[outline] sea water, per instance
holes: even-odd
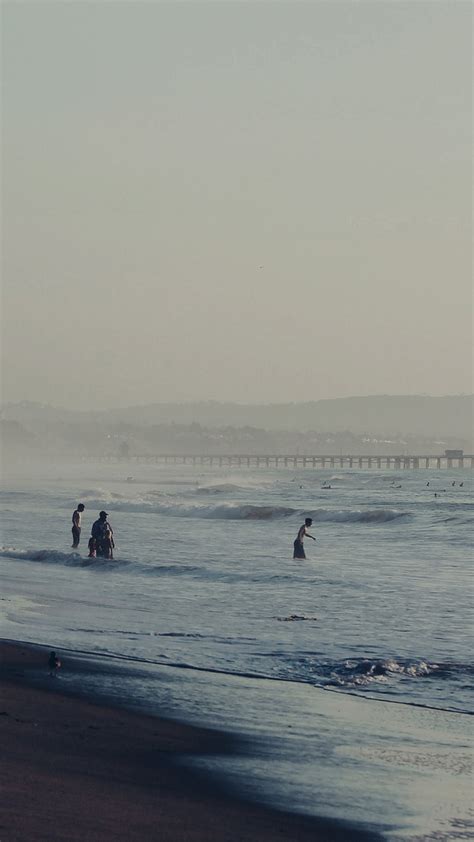
[[[383,832],[388,839],[474,839],[469,812],[473,675],[471,562],[473,515],[470,470],[344,471],[206,468],[202,466],[91,462],[73,465],[35,468],[5,477],[3,491],[1,637],[38,642],[60,651],[75,650],[97,657],[112,656],[129,667],[127,673],[102,679],[106,693],[146,711],[167,714],[247,735],[247,749],[236,757],[193,761],[235,781],[246,794],[279,806],[358,822]],[[116,542],[114,562],[87,558],[88,530],[102,508],[108,511]],[[292,560],[293,541],[302,522],[309,515],[316,542],[305,539],[307,560]],[[79,501],[85,504],[80,551],[71,550],[71,514]]]

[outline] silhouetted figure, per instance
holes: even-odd
[[[309,534],[308,529],[312,524],[312,518],[306,518],[304,524],[300,528],[298,532],[297,537],[294,542],[294,550],[293,559],[304,559],[306,558],[303,541],[306,536],[312,538],[313,541],[317,540],[313,536]]]
[[[73,541],[72,548],[76,548],[79,546],[81,533],[81,515],[85,508],[84,504],[80,503],[77,508],[73,513],[72,518],[72,531]]]
[[[55,651],[51,651],[48,661],[49,673],[50,677],[57,677],[57,672],[59,668],[60,670],[61,665],[61,661],[57,656]]]
[[[96,555],[102,557],[109,559],[113,559],[113,552],[114,544],[112,527],[107,520],[109,514],[102,510],[99,514],[99,519],[92,525],[91,537],[95,542],[95,547]]]

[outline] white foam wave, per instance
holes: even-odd
[[[318,509],[309,512],[309,516],[316,522],[366,523],[383,523],[403,518],[409,517],[411,513],[394,509],[382,509],[372,509],[366,510],[362,509],[352,510],[340,510]]]
[[[114,492],[109,489],[99,487],[94,489],[86,489],[78,496],[78,500],[88,504],[89,506],[97,501],[97,499],[101,500],[104,502],[110,502],[122,499],[127,499],[124,495],[118,492]]]
[[[115,570],[131,564],[128,560],[115,558],[112,561],[104,558],[90,558],[75,552],[67,553],[48,548],[35,550],[34,549],[24,550],[18,550],[14,548],[1,547],[0,552],[0,558],[12,559],[20,561],[60,565],[65,566]],[[140,565],[134,564],[135,569]]]
[[[314,522],[362,523],[383,523],[411,516],[409,512],[391,508],[363,509],[335,509],[319,508],[311,511],[286,506],[249,504],[238,502],[224,501],[220,503],[193,503],[176,501],[173,495],[164,495],[160,492],[154,492],[128,497],[103,490],[101,494],[86,500],[88,508],[105,509],[111,514],[115,512],[145,513],[187,518],[246,520],[268,520],[289,517],[293,515],[300,517],[311,516]],[[201,493],[218,494],[227,492],[230,488],[241,488],[233,485],[223,484],[197,489]]]
[[[392,657],[384,660],[355,660],[350,659],[339,665],[335,665],[331,671],[329,684],[342,687],[362,687],[374,683],[387,683],[393,676],[412,678],[419,678],[428,677],[439,670],[439,665],[422,660],[413,662],[398,661]]]
[[[267,520],[291,516],[298,511],[294,509],[282,506],[266,506],[225,502],[217,505],[194,504],[163,502],[159,503],[142,498],[108,501],[101,500],[91,501],[90,506],[94,505],[98,508],[108,505],[111,517],[114,512],[134,512],[167,515],[173,517],[213,519],[249,520]]]
[[[0,558],[10,558],[29,561],[68,564],[75,564],[84,562],[83,557],[77,553],[65,553],[57,551],[53,549],[29,550],[18,550],[15,548],[2,547],[0,551]]]

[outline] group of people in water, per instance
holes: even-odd
[[[93,523],[88,544],[89,554],[89,558],[102,557],[108,559],[113,559],[114,540],[112,527],[108,521],[108,512],[101,511],[97,520]],[[81,531],[82,514],[85,508],[84,504],[80,503],[74,511],[72,517],[72,531],[73,541],[72,548],[76,550],[80,543]]]
[[[97,520],[93,523],[91,531],[91,536],[88,543],[89,554],[88,558],[102,557],[108,559],[113,559],[113,552],[114,546],[113,531],[108,519],[108,512],[101,511]],[[304,524],[299,528],[297,536],[294,542],[294,559],[306,559],[304,548],[304,538],[308,537],[315,541],[314,536],[309,533],[308,529],[312,524],[312,518],[306,518]],[[82,525],[82,515],[85,509],[84,504],[80,503],[74,511],[72,517],[72,531],[73,541],[72,548],[77,549],[80,542]]]

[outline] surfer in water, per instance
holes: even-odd
[[[315,541],[316,539],[308,532],[308,528],[312,525],[312,518],[306,518],[305,523],[301,526],[299,530],[296,538],[294,542],[294,550],[293,559],[304,559],[306,558],[303,541],[306,536],[311,538]]]

